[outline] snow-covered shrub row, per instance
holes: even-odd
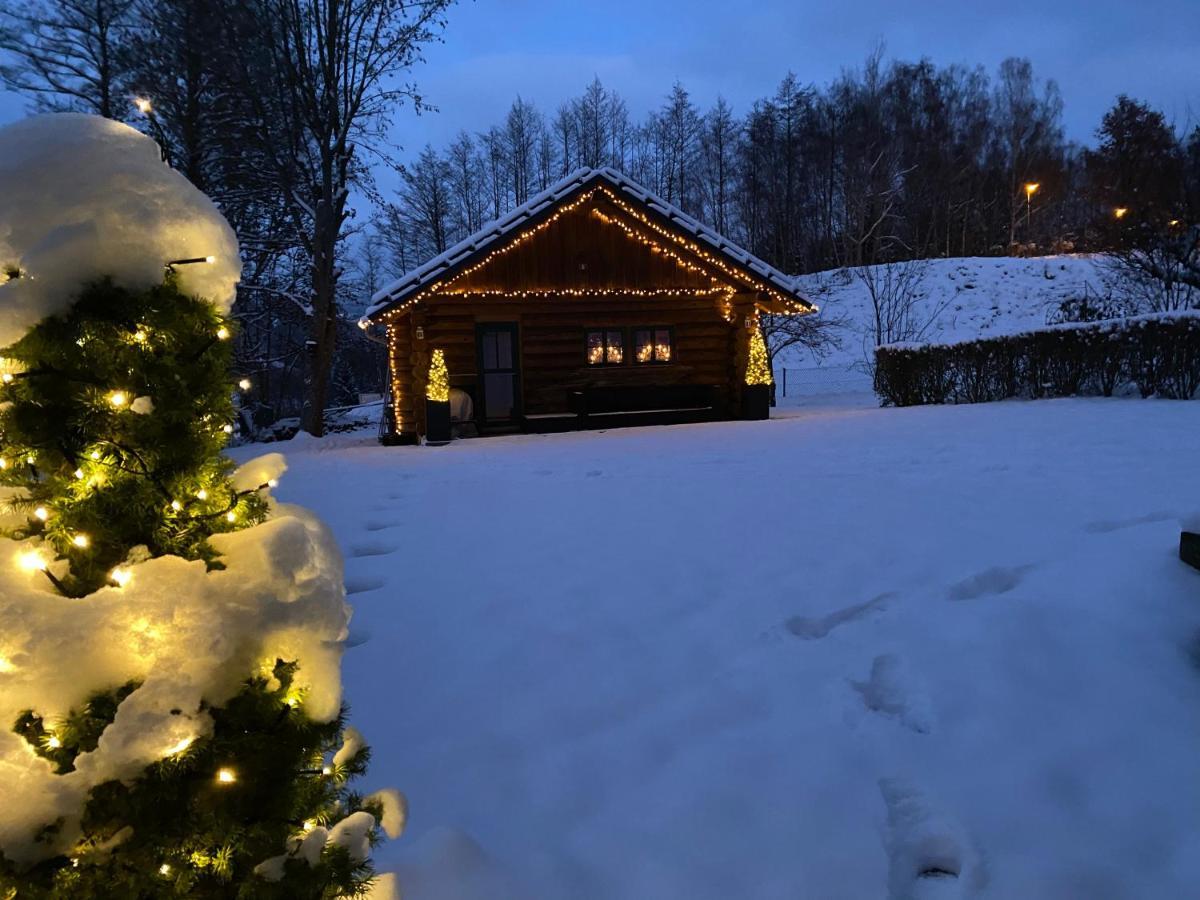
[[[884,406],[993,401],[1012,397],[1109,396],[1134,387],[1143,397],[1156,396],[1189,400],[1200,388],[1200,313],[1185,312],[1142,316],[1099,322],[1052,326],[1035,331],[952,344],[894,344],[876,348],[875,390]]]

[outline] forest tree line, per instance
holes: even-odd
[[[578,96],[546,111],[518,97],[500,122],[460,134],[445,147],[426,146],[401,163],[389,138],[397,109],[423,106],[423,97],[408,79],[425,46],[441,37],[450,0],[39,0],[19,6],[0,4],[0,79],[40,109],[78,109],[128,122],[156,138],[170,163],[217,201],[239,235],[245,263],[238,303],[238,365],[255,385],[252,397],[258,422],[298,414],[315,434],[323,429],[323,410],[383,387],[382,352],[353,325],[371,292],[516,207],[579,167],[613,166],[782,270],[797,273],[935,257],[1095,251],[1147,246],[1200,221],[1200,128],[1185,128],[1138,101],[1120,97],[1098,126],[1095,146],[1083,148],[1065,139],[1060,91],[1023,59],[1007,59],[993,75],[979,67],[887,60],[878,51],[827,85],[808,84],[793,74],[740,114],[722,99],[702,110],[681,83],[673,85],[658,108],[637,119],[621,96],[595,79]],[[399,189],[384,196],[372,174],[394,168]],[[1179,239],[1160,265],[1174,266],[1196,246]]]

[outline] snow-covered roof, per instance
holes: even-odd
[[[371,319],[444,277],[452,275],[498,240],[521,229],[531,219],[597,185],[604,186],[667,220],[678,229],[708,244],[751,278],[764,283],[806,307],[813,307],[797,290],[797,279],[776,269],[614,169],[606,167],[579,169],[509,213],[378,291],[372,298],[364,318]]]

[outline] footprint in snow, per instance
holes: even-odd
[[[836,628],[842,625],[862,618],[875,611],[884,609],[887,601],[895,595],[891,592],[885,592],[863,603],[849,606],[820,617],[791,616],[784,624],[788,631],[796,637],[807,640],[823,638]]]
[[[947,599],[954,601],[971,600],[985,596],[1003,594],[1011,591],[1021,584],[1026,574],[1035,567],[1030,564],[1014,567],[992,567],[950,586]]]
[[[1175,514],[1171,512],[1160,511],[1133,518],[1118,520],[1101,520],[1088,523],[1085,527],[1085,531],[1092,533],[1107,533],[1140,525],[1160,522],[1175,518]]]
[[[384,579],[371,577],[351,577],[346,579],[345,584],[346,590],[348,595],[352,595],[369,592],[384,587],[386,583]]]
[[[884,778],[878,783],[887,811],[887,829],[884,846],[888,857],[888,900],[967,900],[978,896],[988,883],[986,868],[976,846],[961,824],[929,800],[923,791],[904,778]]]
[[[387,555],[396,551],[398,548],[392,545],[377,543],[366,543],[353,546],[350,549],[350,556],[356,558],[363,558]]]
[[[870,711],[897,719],[906,727],[919,734],[929,734],[934,728],[934,718],[932,703],[921,679],[914,674],[900,657],[892,654],[885,654],[875,657],[867,681],[851,681],[851,685],[861,696],[864,706]]]
[[[599,477],[603,475],[603,470],[590,470],[585,473],[586,477],[590,478]]]
[[[401,523],[395,522],[373,521],[368,521],[364,526],[365,530],[371,532],[375,532],[397,527],[400,527]]]

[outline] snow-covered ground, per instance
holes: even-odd
[[[1000,257],[935,259],[917,263],[918,273],[911,286],[916,298],[913,322],[924,331],[918,339],[946,343],[1040,328],[1064,300],[1104,296],[1115,279],[1104,257],[1078,255],[1029,258]],[[846,328],[841,330],[842,346],[819,363],[834,369],[862,363],[867,350],[874,346],[872,302],[864,281],[851,270],[837,270],[800,276],[796,287],[821,307],[823,314],[845,320]],[[807,352],[788,352],[778,365],[806,367],[816,364]]]
[[[949,898],[1193,898],[1200,880],[1200,575],[1175,558],[1180,517],[1200,512],[1194,453],[1200,444],[1200,403],[1089,399],[880,410],[863,394],[782,410],[770,421],[462,441],[445,448],[379,448],[368,433],[292,441],[279,496],[314,508],[333,525],[344,550],[355,615],[343,668],[353,719],[376,748],[367,788],[398,784],[411,799],[410,831],[378,854],[383,868],[398,868],[406,898]]]

